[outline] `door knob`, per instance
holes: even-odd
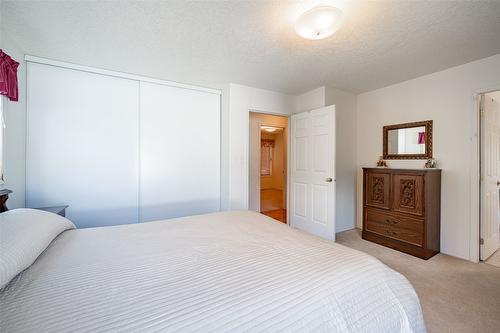
[[[332,182],[333,180],[333,179],[329,177],[324,180],[327,182]]]

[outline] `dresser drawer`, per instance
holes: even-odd
[[[415,245],[422,247],[424,239],[423,238],[424,224],[423,220],[408,217],[393,213],[389,213],[385,211],[379,212],[375,209],[365,208],[365,230],[387,237]]]

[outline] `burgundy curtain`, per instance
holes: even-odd
[[[12,101],[18,101],[18,90],[17,71],[19,63],[6,54],[0,49],[0,95],[4,95],[8,97]]]
[[[426,140],[426,133],[424,132],[419,132],[418,135],[418,144],[425,144]]]
[[[274,147],[275,143],[274,140],[265,139],[261,139],[261,176],[270,176],[272,172],[272,151]]]
[[[269,176],[271,175],[272,165],[272,147],[270,146],[262,146],[261,149],[261,176]]]
[[[275,142],[274,140],[265,139],[261,139],[261,147],[269,147],[274,148]]]

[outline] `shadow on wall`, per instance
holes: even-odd
[[[107,210],[99,210],[85,209],[72,207],[70,202],[66,212],[66,217],[72,221],[78,228],[86,228],[138,223],[138,218],[139,212],[137,207],[117,207]],[[142,222],[147,222],[193,215],[197,215],[214,212],[218,212],[220,203],[219,199],[204,199],[200,200],[185,202],[180,202],[151,206],[141,207]]]

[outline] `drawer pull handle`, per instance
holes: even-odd
[[[386,232],[388,235],[392,235],[393,236],[399,234],[396,232],[387,230]]]
[[[386,224],[390,224],[394,225],[398,223],[398,221],[386,219],[386,221],[385,219]]]

